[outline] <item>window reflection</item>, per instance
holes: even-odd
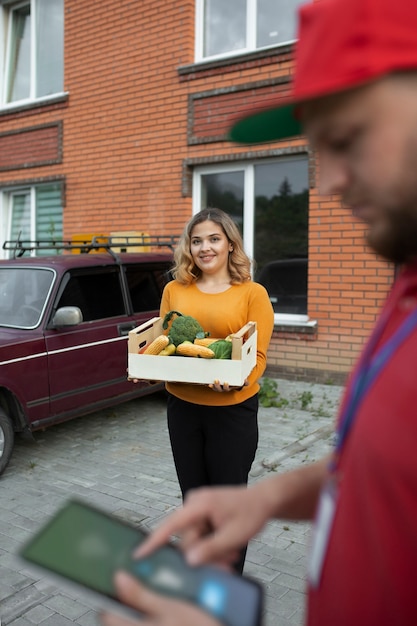
[[[201,12],[197,11],[197,15],[201,15],[203,23],[200,27],[203,35],[202,56],[205,58],[214,56],[248,51],[260,48],[293,42],[296,38],[297,8],[304,0],[238,0],[199,0],[198,4],[202,7]]]
[[[30,74],[31,70],[30,63],[31,38],[30,9],[28,5],[13,10],[11,14],[11,36],[10,53],[9,76],[9,84],[8,101],[15,101],[30,97]]]
[[[245,242],[246,252],[255,260],[253,277],[267,288],[276,314],[307,316],[308,268],[308,215],[309,199],[308,176],[308,157],[304,154],[272,161],[262,162],[242,166],[233,171],[221,170],[201,175],[201,192],[200,209],[211,206],[221,208],[232,216],[240,228]]]

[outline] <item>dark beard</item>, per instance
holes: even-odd
[[[367,235],[367,241],[371,248],[377,253],[389,261],[399,264],[407,263],[413,261],[417,258],[417,202],[413,210],[390,212],[390,227],[389,232],[386,232],[384,237],[372,237],[372,229]]]
[[[391,201],[385,195],[385,206],[381,208],[384,212],[387,223],[386,233],[376,233],[374,238],[371,227],[367,237],[369,245],[380,255],[389,261],[399,264],[409,263],[417,259],[417,178],[416,174],[417,168],[417,119],[416,128],[410,130],[408,141],[404,151],[402,173],[402,180],[397,182],[397,188],[389,190]]]

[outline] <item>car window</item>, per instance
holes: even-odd
[[[100,268],[78,271],[71,271],[67,277],[67,282],[62,293],[59,298],[57,304],[57,308],[65,306],[75,306],[79,307],[82,313],[84,321],[91,321],[118,316],[126,314],[122,291],[120,281],[120,271],[118,266],[113,267]]]
[[[149,266],[129,264],[125,266],[125,271],[131,300],[134,313],[138,313],[146,311],[159,310],[162,292],[163,288],[167,281],[167,267],[161,268]]]
[[[37,326],[46,304],[54,276],[54,271],[40,268],[27,268],[5,267],[0,269],[0,325],[24,328],[33,328]]]

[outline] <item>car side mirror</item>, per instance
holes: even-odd
[[[53,317],[52,322],[53,327],[59,327],[74,326],[79,324],[83,322],[83,316],[81,311],[79,307],[73,306],[66,306],[58,309]]]

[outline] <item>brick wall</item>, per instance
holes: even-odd
[[[92,10],[88,3],[65,0],[65,96],[45,105],[0,112],[0,185],[33,182],[57,177],[65,179],[64,231],[66,237],[81,232],[141,231],[156,234],[179,233],[191,213],[191,171],[195,164],[274,156],[308,150],[305,138],[251,147],[233,145],[225,139],[229,119],[248,103],[258,105],[273,94],[286,95],[293,67],[291,45],[275,52],[261,51],[235,59],[194,65],[194,0],[180,0],[168,3],[162,0],[145,0],[141,2],[101,0]],[[289,332],[282,329],[275,331],[269,354],[269,371],[307,378],[344,378],[351,367],[393,279],[393,269],[365,249],[362,227],[353,221],[337,200],[320,198],[317,191],[317,163],[311,154],[310,183],[309,316],[318,322],[316,333]],[[22,129],[38,129],[37,141],[23,141]]]

